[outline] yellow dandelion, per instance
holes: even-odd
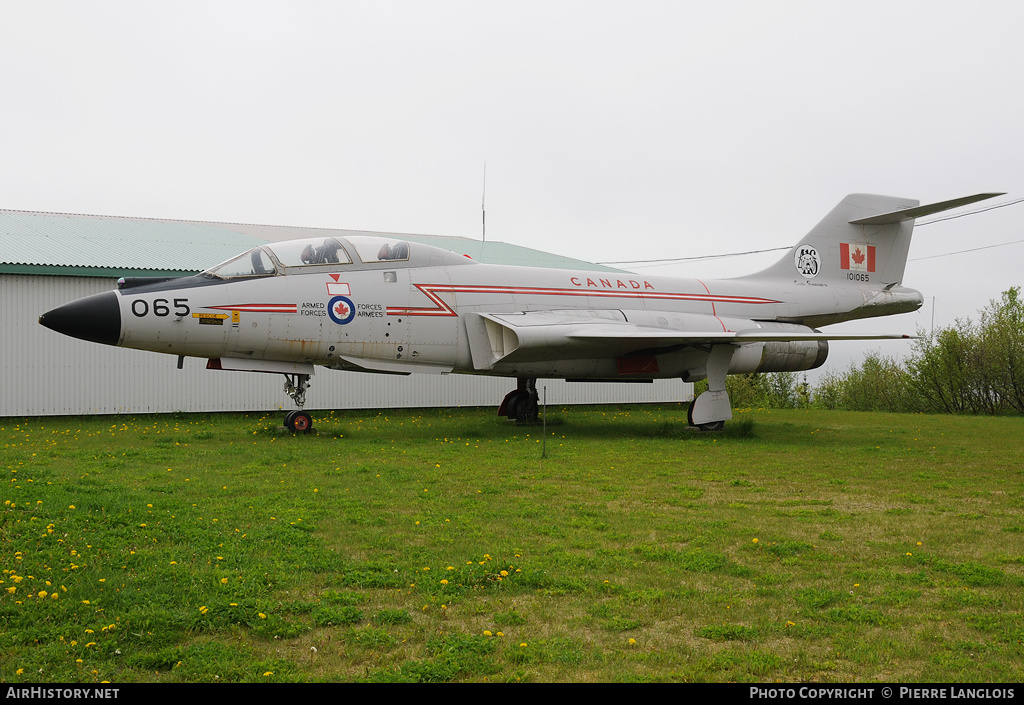
[[[489,637],[493,636],[491,632],[489,630],[485,630],[483,633],[484,636]]]

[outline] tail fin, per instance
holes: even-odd
[[[887,289],[902,284],[915,219],[1003,194],[985,193],[923,206],[916,200],[868,194],[851,194],[846,197],[785,256],[779,262],[753,277],[835,284],[846,283],[867,284]]]

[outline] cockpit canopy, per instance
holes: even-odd
[[[443,249],[396,239],[362,236],[354,236],[346,238],[317,238],[267,243],[205,271],[206,275],[223,279],[271,276],[277,274],[302,273],[302,268],[318,267],[331,269],[348,266],[358,269],[362,265],[394,264],[398,266],[429,266],[470,263],[469,259]]]

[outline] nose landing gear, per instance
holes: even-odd
[[[309,433],[313,430],[312,419],[311,415],[302,409],[305,401],[305,393],[309,385],[310,374],[298,374],[292,375],[286,374],[284,389],[285,393],[294,401],[299,408],[286,414],[284,421],[285,426],[293,433],[299,433],[304,434]]]

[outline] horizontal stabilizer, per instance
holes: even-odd
[[[991,198],[998,196],[1005,195],[1004,193],[983,193],[927,205],[893,211],[872,216],[849,221],[851,224],[866,225],[872,225],[891,224],[930,215]]]

